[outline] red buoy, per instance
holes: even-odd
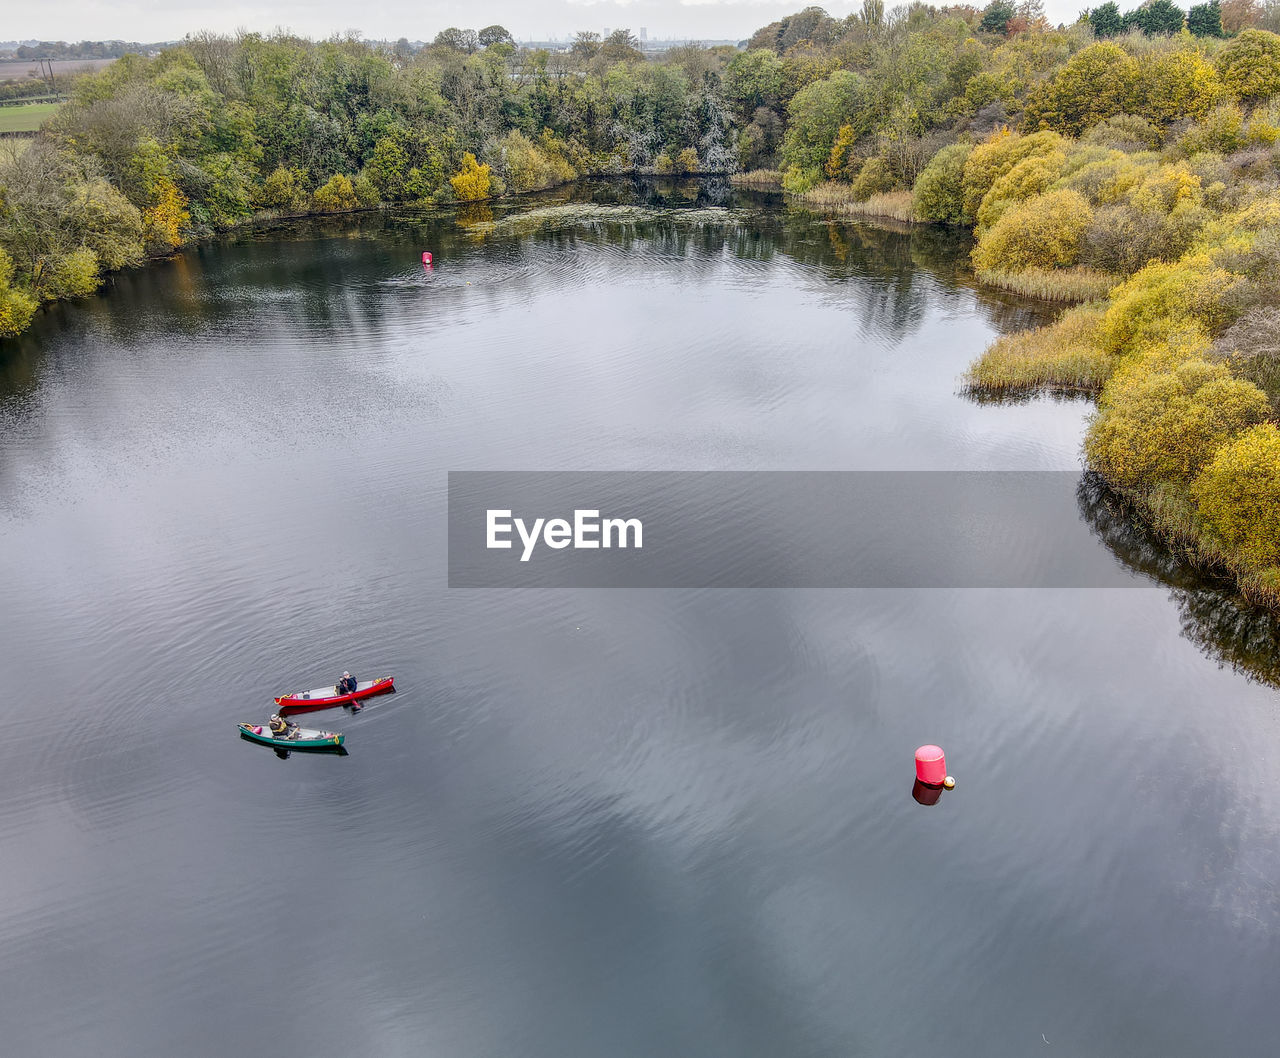
[[[926,745],[918,748],[915,754],[917,779],[924,784],[932,786],[942,786],[947,776],[945,757],[942,749],[935,745]]]
[[[422,255],[422,262],[424,265],[428,265],[432,264],[433,259],[431,253],[424,251]]]

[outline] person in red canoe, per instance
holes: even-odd
[[[357,690],[357,680],[348,672],[345,671],[335,687],[339,695],[351,694]]]

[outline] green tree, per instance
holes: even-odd
[[[397,201],[403,199],[405,192],[405,183],[410,167],[410,157],[395,137],[387,136],[379,139],[365,167],[365,171],[384,200]]]
[[[1089,15],[1089,21],[1097,38],[1102,39],[1118,36],[1124,30],[1123,19],[1116,3],[1112,0],[1111,0],[1092,10]]]
[[[762,48],[733,55],[725,69],[723,87],[724,94],[744,123],[761,107],[777,108],[782,95],[784,75],[784,64],[774,52]]]
[[[1098,122],[1128,111],[1139,79],[1138,62],[1116,43],[1102,42],[1088,46],[1069,59],[1056,73],[1031,94],[1027,104],[1026,123],[1029,128],[1054,129],[1069,135],[1077,135]]]
[[[913,204],[916,215],[922,219],[956,225],[964,223],[964,205],[963,180],[965,164],[973,148],[969,144],[957,143],[948,146],[937,152],[916,180],[913,191]]]
[[[627,62],[642,61],[644,56],[639,47],[639,40],[627,29],[618,29],[609,34],[602,42],[600,52],[601,57],[607,62],[611,64]]]
[[[855,201],[866,201],[876,194],[887,192],[895,187],[895,180],[884,159],[878,156],[871,156],[861,167],[851,185],[850,191]]]
[[[1181,32],[1185,21],[1185,12],[1169,0],[1149,0],[1141,6],[1125,15],[1125,29],[1136,28],[1149,36],[1159,34],[1175,34]]]
[[[1222,23],[1222,13],[1219,0],[1209,0],[1209,3],[1203,3],[1193,6],[1188,10],[1187,19],[1187,30],[1196,37],[1209,37],[1220,38],[1226,36]]]
[[[829,77],[806,87],[796,94],[789,105],[790,123],[783,140],[782,155],[785,164],[805,170],[819,170],[828,158],[841,126],[848,123],[856,133],[866,130],[869,121],[865,107],[869,96],[865,80],[849,70],[838,70]]]
[[[494,24],[486,27],[478,32],[477,37],[479,45],[485,49],[497,44],[505,44],[514,47],[516,43],[514,37],[503,26]]]
[[[478,50],[480,46],[478,35],[472,30],[463,30],[456,27],[448,27],[438,33],[433,42],[433,46],[471,54]]]
[[[1010,21],[1014,19],[1017,13],[1016,7],[1007,0],[992,0],[983,11],[983,15],[978,28],[985,32],[1003,35],[1007,32]]]

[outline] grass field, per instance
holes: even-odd
[[[61,104],[55,103],[38,103],[15,106],[0,107],[0,133],[9,132],[36,132],[42,123],[56,112]]]

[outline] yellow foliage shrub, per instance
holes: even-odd
[[[1198,206],[1203,203],[1202,179],[1182,164],[1163,165],[1144,175],[1143,180],[1128,194],[1128,202],[1137,209],[1170,214],[1181,207]]]
[[[182,242],[182,231],[190,221],[186,196],[166,175],[156,181],[152,195],[153,205],[142,211],[143,239],[148,251],[152,253],[168,253],[180,246]]]
[[[675,170],[680,173],[697,173],[701,165],[696,149],[687,147],[680,151],[673,163]]]
[[[1224,366],[1193,358],[1168,371],[1131,371],[1116,374],[1108,386],[1100,410],[1090,427],[1084,447],[1090,464],[1113,482],[1126,487],[1146,487],[1158,482],[1186,482],[1195,476],[1223,443],[1245,428],[1265,419],[1269,406],[1264,394],[1251,383],[1233,378]]]
[[[1280,429],[1269,423],[1251,427],[1220,448],[1193,484],[1192,494],[1204,523],[1213,536],[1257,566],[1280,566]]]
[[[1215,68],[1198,51],[1179,50],[1148,56],[1140,61],[1135,103],[1138,111],[1160,128],[1187,118],[1199,120],[1205,117],[1211,108],[1228,94]]]
[[[1142,155],[1142,161],[1118,151],[1110,151],[1106,156],[1077,167],[1070,165],[1057,186],[1080,191],[1093,205],[1110,205],[1124,200],[1132,190],[1140,184],[1151,170],[1152,164],[1144,164],[1144,160],[1155,155]]]
[[[1063,151],[1055,151],[1047,155],[1030,157],[1022,160],[1006,173],[998,178],[984,197],[977,213],[977,231],[979,235],[995,223],[1009,207],[1046,191],[1060,177],[1067,157]]]
[[[314,192],[314,208],[320,212],[342,212],[356,209],[359,204],[352,181],[343,174],[334,174],[328,181]]]
[[[4,250],[0,249],[0,336],[7,337],[16,335],[26,328],[37,307],[37,301],[25,292],[11,288],[10,283],[14,272],[12,260]]]
[[[515,192],[523,192],[548,187],[575,179],[577,174],[572,165],[557,151],[547,148],[541,143],[534,143],[517,130],[512,130],[500,143],[500,152],[508,186]]]
[[[489,197],[491,187],[491,167],[487,164],[479,164],[473,153],[466,152],[463,156],[460,172],[450,178],[450,183],[457,198],[461,201],[475,201]]]
[[[1029,136],[1021,136],[1002,129],[974,148],[965,162],[962,180],[963,204],[963,220],[967,223],[974,222],[983,199],[996,181],[1025,159],[1035,156],[1044,156],[1063,151],[1065,142],[1056,132],[1039,132]]]
[[[1207,151],[1227,153],[1237,150],[1245,144],[1243,111],[1234,102],[1215,107],[1199,123],[1188,128],[1177,141],[1177,150],[1188,156]]]
[[[829,179],[837,179],[845,174],[852,156],[851,150],[856,138],[852,126],[847,123],[840,126],[827,161],[824,166],[824,172]]]
[[[981,236],[971,256],[979,271],[1014,272],[1028,268],[1051,268],[1069,266],[1077,263],[1091,215],[1090,205],[1077,191],[1061,190],[1033,198],[1008,209],[992,227]]]
[[[1227,310],[1225,300],[1241,279],[1215,265],[1206,253],[1189,254],[1176,262],[1152,262],[1112,292],[1112,302],[1104,320],[1101,332],[1103,347],[1111,354],[1134,354],[1155,346],[1189,323],[1197,322],[1211,329],[1224,321]]]

